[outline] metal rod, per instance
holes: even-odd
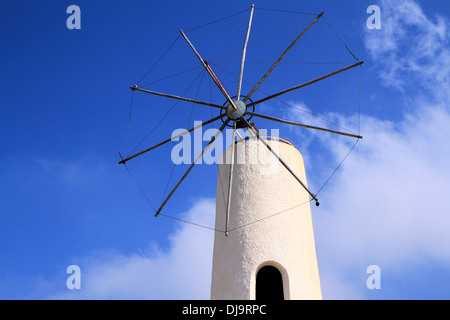
[[[278,122],[296,126],[311,129],[323,131],[336,134],[350,137],[359,139],[363,139],[363,137],[359,135],[342,132],[328,129],[319,127],[302,124],[294,122],[276,118],[269,116],[256,113],[247,111],[246,114],[257,117]]]
[[[241,88],[242,87],[243,73],[245,60],[247,47],[248,42],[251,28],[252,21],[254,9],[254,4],[252,4],[251,8],[249,21],[247,29],[246,37],[244,43],[242,55],[238,85],[236,97],[237,97],[236,100],[240,100]]]
[[[208,64],[201,56],[187,37],[181,29],[179,30],[181,34],[193,51],[208,73],[213,80],[214,82],[230,104],[234,110],[237,110],[237,108],[234,104],[230,97],[223,86],[222,85],[217,77],[214,73],[211,68]]]
[[[248,107],[253,106],[274,98],[294,90],[302,88],[320,81],[335,75],[353,68],[363,64],[364,60],[359,62],[352,65],[333,72],[318,78],[299,85],[290,88],[280,92],[274,94],[260,100],[251,103],[246,106]]]
[[[247,95],[243,100],[244,103],[248,100],[259,87],[265,80],[275,68],[284,57],[292,48],[317,21],[321,18],[324,13],[325,12],[321,12],[315,19],[291,44],[282,54],[275,62],[271,67],[255,86]]]
[[[229,226],[230,212],[231,208],[230,207],[231,203],[232,185],[233,180],[234,164],[235,143],[236,129],[236,120],[234,120],[233,123],[233,133],[232,138],[230,166],[229,184],[228,187],[228,195],[227,206],[225,231],[225,235],[228,236],[229,232]]]
[[[256,136],[268,149],[279,161],[291,174],[300,184],[309,194],[315,201],[316,202],[316,206],[320,206],[317,198],[298,177],[286,163],[269,145],[264,139],[262,139],[257,130],[254,129],[243,116],[241,119],[249,126],[248,129],[252,132],[257,135]]]
[[[122,157],[122,160],[118,163],[120,164],[124,164],[128,161],[137,157],[152,150],[169,142],[186,134],[211,123],[227,115],[223,114],[222,114],[196,126],[182,133],[163,141],[149,148],[144,150],[124,159]]]
[[[222,109],[226,109],[226,107],[219,105],[211,103],[196,100],[188,98],[178,96],[164,93],[157,92],[145,89],[143,89],[136,87],[129,87],[130,89],[151,94],[155,95],[184,101],[189,102],[195,103],[196,104],[208,106]]]
[[[211,145],[222,132],[228,123],[231,119],[227,119],[222,125],[219,130],[206,146],[201,153],[195,160],[191,165],[171,192],[164,201],[156,213],[155,216],[156,218],[160,213],[161,211],[175,192],[180,185],[190,172],[199,159],[200,159],[209,148]]]
[[[207,62],[205,62],[208,70],[209,70],[209,74],[215,79],[216,86],[217,85],[222,93],[235,111],[237,108],[226,91],[225,89],[220,82],[218,78],[210,66]]]
[[[236,131],[235,131],[237,136],[241,139],[243,139],[243,138],[237,129]]]

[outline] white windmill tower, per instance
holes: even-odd
[[[176,138],[221,119],[223,123],[219,130],[195,160],[155,212],[155,217],[159,215],[169,200],[196,164],[227,126],[233,127],[233,136],[231,145],[224,154],[218,168],[218,178],[216,197],[216,214],[211,291],[211,299],[225,299],[229,300],[244,299],[322,299],[311,215],[310,202],[314,201],[319,205],[316,195],[309,190],[302,155],[290,142],[279,138],[261,136],[257,129],[249,123],[249,117],[257,117],[281,123],[362,139],[360,135],[332,130],[275,118],[248,110],[250,108],[291,91],[302,88],[363,64],[361,61],[323,76],[268,96],[258,101],[252,101],[251,97],[289,51],[322,16],[322,12],[300,33],[269,69],[249,93],[244,96],[241,92],[247,45],[249,38],[254,9],[252,4],[247,31],[243,48],[236,96],[232,98],[221,83],[208,62],[204,60],[184,32],[180,30],[181,34],[226,100],[224,105],[216,104],[140,88],[136,85],[130,89],[151,94],[221,109],[221,114],[179,135],[166,140],[135,154],[122,159],[119,163],[125,165],[128,161],[171,141]],[[251,138],[235,140],[239,135],[238,128],[246,128],[250,134]],[[266,159],[264,163],[257,162],[261,158]]]

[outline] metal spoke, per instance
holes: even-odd
[[[196,126],[182,133],[165,140],[151,147],[133,155],[125,159],[123,159],[118,163],[120,164],[124,164],[128,161],[137,157],[152,150],[169,142],[186,134],[195,130],[211,123],[219,119],[223,118],[226,114],[222,114]]]
[[[234,164],[235,149],[236,147],[235,143],[236,131],[236,120],[234,120],[233,123],[233,133],[232,138],[230,166],[229,184],[228,187],[228,197],[226,210],[227,210],[226,216],[225,235],[228,236],[229,232],[229,224],[231,205],[232,184],[233,180]],[[226,156],[225,159],[226,161]]]
[[[263,143],[268,149],[279,161],[290,173],[300,184],[316,202],[316,206],[320,206],[317,198],[307,187],[301,180],[292,170],[286,163],[269,145],[259,134],[258,131],[253,128],[244,117],[241,117],[241,120],[245,122],[248,126],[248,130],[252,130],[250,131],[255,135],[256,135],[257,139]]]
[[[224,157],[225,161],[230,158],[228,193],[226,198],[225,237],[234,229],[230,229],[231,211],[232,203],[233,183],[235,172],[235,158],[238,152],[238,147],[236,143],[236,138],[241,137],[237,128],[247,128],[250,135],[261,142],[308,194],[307,196],[300,187],[299,192],[306,197],[311,196],[308,202],[314,200],[317,207],[320,205],[316,194],[312,193],[305,182],[299,177],[304,177],[304,169],[298,176],[277,152],[274,144],[270,145],[260,134],[255,126],[244,117],[256,117],[289,125],[331,133],[358,139],[363,139],[363,137],[350,130],[336,126],[339,131],[277,118],[262,114],[248,111],[250,107],[257,105],[298,89],[305,87],[343,72],[362,65],[364,61],[358,62],[320,77],[265,97],[257,101],[253,101],[251,97],[259,88],[291,50],[318,21],[325,13],[311,15],[316,17],[312,22],[308,21],[303,25],[309,24],[290,44],[283,52],[245,97],[242,93],[242,89],[247,51],[255,8],[254,4],[252,4],[243,45],[236,93],[236,97],[231,97],[207,61],[203,59],[181,28],[179,31],[206,71],[226,100],[225,105],[220,105],[210,102],[200,101],[180,96],[139,88],[137,84],[129,89],[168,98],[221,109],[221,114],[209,120],[179,134],[175,135],[148,148],[125,158],[120,155],[121,160],[118,164],[123,164],[127,168],[126,163],[135,158],[205,126],[221,119],[223,123],[215,134],[185,172],[167,196],[165,190],[162,203],[156,212],[155,208],[155,217],[164,216],[161,212],[187,177],[194,167],[216,141],[232,120],[233,128],[231,149],[229,153],[231,157]],[[258,149],[262,148],[259,144],[255,144]],[[134,149],[129,154],[134,153]]]
[[[302,88],[320,81],[340,73],[361,65],[365,62],[361,61],[352,65],[338,70],[318,78],[299,85],[290,88],[279,92],[262,99],[251,103],[246,106],[248,107],[253,106],[269,100],[294,90]]]
[[[259,87],[265,80],[275,68],[284,57],[292,48],[317,21],[321,18],[324,13],[325,12],[321,12],[309,26],[299,35],[283,53],[275,62],[267,72],[247,95],[243,100],[244,103],[248,100]]]
[[[252,4],[251,8],[249,21],[247,29],[246,37],[244,43],[244,45],[242,55],[240,70],[237,92],[236,96],[236,100],[240,100],[240,98],[242,83],[243,76],[244,64],[246,55],[246,51],[249,38],[252,21],[254,9],[254,4]]]
[[[201,56],[187,37],[181,29],[179,30],[181,34],[193,51],[204,67],[214,82],[230,104],[234,110],[238,110],[234,103],[217,77],[210,66],[209,65]]]
[[[139,88],[135,86],[133,87],[129,87],[130,89],[138,91],[155,95],[184,101],[189,102],[195,103],[196,104],[208,106],[223,109],[227,109],[223,106],[211,103],[200,101],[188,98],[178,96],[164,93],[157,92],[145,89],[143,89]]]
[[[230,120],[231,119],[227,119],[222,125],[219,130],[206,146],[201,153],[195,160],[188,169],[164,201],[156,213],[155,216],[156,218],[160,213],[161,211],[173,195],[177,189],[193,168],[198,161],[204,154],[209,148],[212,144],[222,132],[227,125]]]
[[[348,133],[337,131],[319,127],[308,125],[298,123],[286,120],[276,118],[269,116],[256,113],[247,111],[246,114],[257,117],[282,123],[296,126],[311,129],[323,131],[336,134],[350,137],[359,139],[363,139],[363,137],[359,135]]]

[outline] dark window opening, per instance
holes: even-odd
[[[276,267],[270,266],[263,266],[258,272],[256,276],[256,300],[269,300],[273,301],[280,300],[284,300],[284,296],[282,276],[280,272]]]

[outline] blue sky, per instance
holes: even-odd
[[[185,95],[207,101],[211,99],[209,83],[201,68],[158,82],[164,77],[199,66],[198,61],[180,37],[156,67],[142,80],[147,70],[179,35],[178,29],[187,30],[254,7],[326,14],[304,37],[255,94],[255,100],[356,62],[329,27],[327,21],[358,59],[366,61],[361,70],[361,114],[359,110],[360,71],[359,67],[310,87],[283,96],[283,100],[261,104],[260,113],[325,127],[331,125],[301,110],[306,110],[356,132],[360,120],[363,138],[320,194],[321,207],[312,209],[322,290],[325,299],[449,299],[450,270],[449,167],[450,89],[450,5],[445,1],[291,1],[253,1],[98,2],[80,1],[50,1],[44,5],[33,1],[2,3],[0,36],[2,47],[0,54],[0,104],[4,120],[0,131],[3,153],[0,158],[0,298],[5,299],[191,299],[209,299],[213,231],[160,217],[155,219],[151,208],[124,168],[118,165],[119,151],[129,153],[172,107],[174,101],[135,92],[130,128],[125,150],[132,85],[139,83],[150,89],[180,95],[193,83]],[[250,41],[277,34],[249,46],[244,80],[254,85],[272,63],[314,16],[256,9]],[[208,58],[227,88],[234,88],[248,11],[187,33],[197,49]],[[304,156],[311,189],[318,190],[349,151],[353,140],[257,120],[259,128],[280,129],[280,137],[292,141]],[[217,167],[203,164],[195,168],[163,212],[207,226],[213,226]],[[153,204],[160,204],[172,169],[171,144],[128,164]],[[208,120],[218,111],[181,102],[136,150],[168,138],[174,129],[192,127],[194,120]],[[82,274],[82,290],[69,291],[66,287],[66,266],[79,264]],[[381,290],[366,289],[366,267],[377,264],[381,270]],[[81,8],[81,30],[68,30],[66,8],[73,3]],[[381,8],[381,30],[368,30],[366,8],[374,3]],[[176,167],[168,187],[173,186],[187,167]],[[219,92],[212,90],[212,98],[217,105],[225,103]],[[243,93],[252,87],[245,83]]]

